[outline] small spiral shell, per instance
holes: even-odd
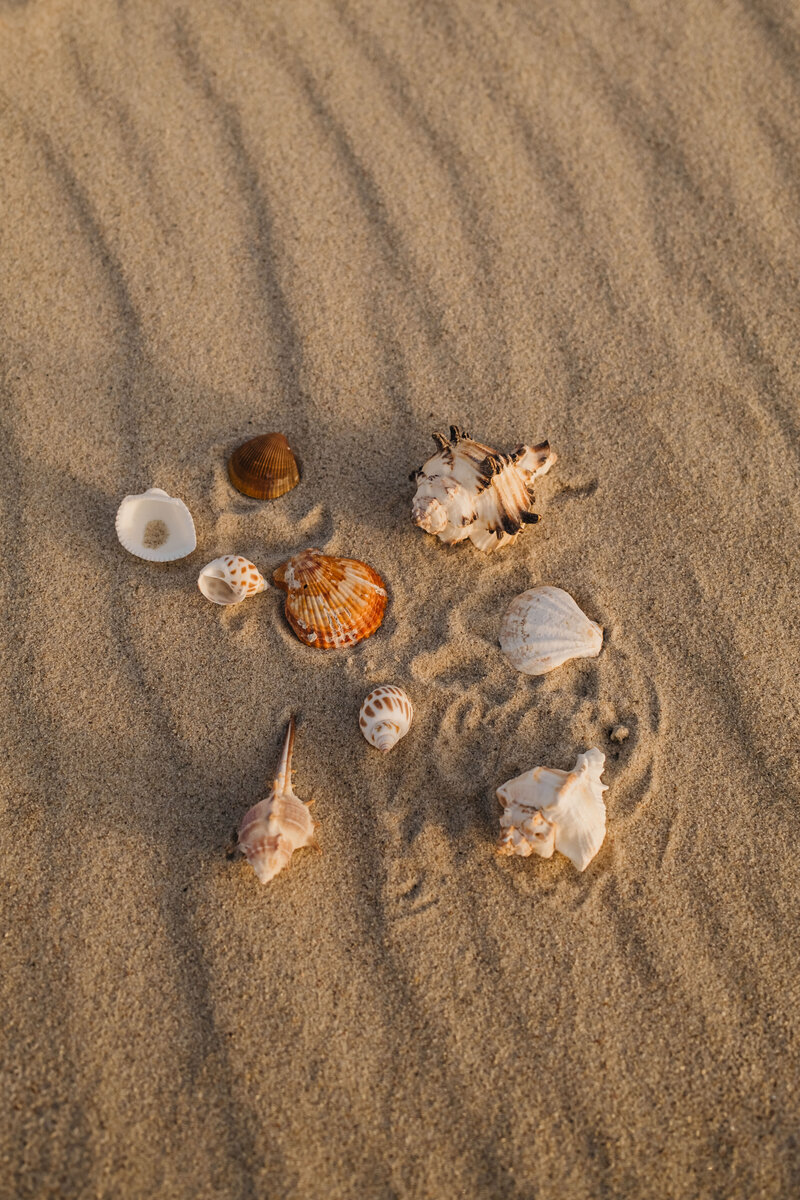
[[[265,590],[266,582],[254,564],[240,555],[232,554],[215,559],[204,567],[198,578],[198,586],[202,594],[213,603],[221,605],[232,605],[238,603],[247,597]]]
[[[413,706],[408,696],[403,689],[394,685],[384,685],[372,690],[363,703],[360,711],[359,722],[362,732],[369,743],[384,752],[388,752],[409,730],[413,717]]]

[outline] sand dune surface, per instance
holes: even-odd
[[[798,731],[800,19],[782,0],[657,4],[475,0],[76,4],[75,0],[5,1],[0,9],[0,357],[2,361],[2,870],[0,1197],[543,1200],[788,1197],[800,1193],[797,931]],[[409,473],[434,451],[430,435],[454,422],[500,450],[549,437],[559,461],[536,489],[541,522],[494,556],[442,544],[411,525]],[[230,610],[209,605],[195,585],[203,564],[234,549],[268,572],[307,546],[368,560],[389,583],[390,601],[381,630],[350,651],[312,651],[293,638],[274,588]],[[584,874],[566,861],[496,857],[497,785],[537,763],[565,769],[590,745],[606,754],[608,838]],[[535,679],[514,672],[498,650],[499,619],[513,595],[539,582],[564,587],[606,632],[602,654]],[[298,714],[295,791],[314,802],[322,853],[303,852],[266,888],[234,849],[237,821],[265,792],[291,711]],[[113,533],[118,500],[154,484],[184,499],[197,521],[198,550],[162,566],[128,556]],[[301,458],[301,485],[263,505],[230,488],[225,457],[249,434],[284,431]],[[416,704],[413,729],[388,756],[377,754],[357,732],[360,701],[377,683],[401,684]]]

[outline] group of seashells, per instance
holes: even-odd
[[[433,434],[438,452],[410,477],[417,485],[412,505],[412,522],[449,545],[467,539],[486,553],[514,542],[524,525],[539,521],[532,511],[534,480],[546,473],[557,459],[547,442],[503,454],[475,441],[455,425],[448,436]],[[537,766],[496,789],[501,808],[499,854],[550,857],[558,849],[582,872],[601,847],[605,834],[604,755],[596,747],[580,754],[572,772]],[[285,617],[300,642],[317,649],[347,648],[372,635],[382,622],[388,598],[385,582],[369,564],[307,548],[275,568],[271,581],[286,594]],[[534,676],[549,672],[574,657],[596,657],[602,649],[603,632],[563,589],[540,585],[515,596],[502,618],[499,641],[504,655],[518,671]],[[286,867],[294,851],[314,842],[315,825],[304,802],[294,794],[291,777],[295,727],[292,716],[270,794],[247,812],[239,829],[239,846],[264,884]],[[122,546],[140,558],[161,563],[185,557],[197,547],[194,523],[186,504],[155,487],[140,495],[126,495],[118,508],[115,527]],[[296,460],[283,434],[271,433],[250,439],[234,451],[228,462],[229,480],[241,493],[260,500],[279,498],[301,481]],[[385,754],[409,731],[413,717],[412,701],[399,686],[386,685],[372,689],[360,708],[359,727],[369,743]],[[233,605],[265,590],[269,584],[254,563],[232,552],[214,559],[201,570],[197,584],[204,597],[217,605]]]

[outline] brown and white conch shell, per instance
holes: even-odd
[[[315,825],[305,804],[293,793],[291,779],[291,762],[295,731],[295,719],[292,715],[271,792],[268,797],[251,808],[242,819],[238,839],[238,847],[246,856],[261,883],[268,883],[287,865],[294,851],[313,843]]]
[[[383,579],[368,564],[355,560],[324,555],[318,549],[309,549],[284,562],[273,574],[273,580],[277,587],[286,592],[285,615],[297,637],[307,645],[320,648],[348,647],[369,636],[380,626],[387,602],[387,592]]]
[[[516,596],[511,602],[502,619],[499,638],[501,649],[512,665],[520,672],[535,676],[545,674],[571,659],[579,657],[595,657],[600,654],[603,642],[603,628],[587,617],[569,594],[562,589],[550,586],[538,586]]]
[[[569,772],[538,766],[497,788],[497,796],[504,809],[500,819],[501,835],[498,850],[499,854],[527,856],[533,853],[549,859],[556,850],[568,857],[579,871],[583,871],[598,851],[604,839],[606,826],[606,809],[602,794],[608,788],[601,781],[605,757],[597,748],[578,755],[574,769]]]
[[[240,555],[232,554],[215,559],[204,567],[198,578],[198,586],[202,594],[209,600],[219,605],[235,605],[247,597],[263,591],[268,585],[254,564]]]
[[[413,706],[406,692],[396,685],[383,685],[372,690],[363,702],[359,716],[359,722],[363,735],[369,743],[384,752],[388,752],[409,730],[413,716]]]
[[[533,447],[520,445],[510,454],[503,454],[473,440],[457,426],[451,426],[449,441],[440,433],[432,435],[440,451],[410,477],[418,484],[412,507],[412,522],[449,545],[469,538],[479,550],[489,551],[513,542],[523,525],[537,522],[539,517],[531,511],[533,500],[531,488],[534,480],[547,472],[557,459],[546,441]]]

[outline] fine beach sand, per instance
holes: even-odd
[[[383,1200],[541,1200],[792,1197],[799,1194],[798,743],[800,16],[786,0],[672,4],[457,0],[198,3],[3,0],[0,10],[0,199],[2,851],[0,1198]],[[454,422],[500,450],[548,437],[560,459],[536,490],[541,522],[496,556],[442,544],[410,525],[411,471],[435,450],[429,434]],[[202,565],[234,549],[268,571],[306,546],[366,559],[388,580],[391,602],[379,633],[348,652],[311,651],[293,638],[274,589],[229,611],[208,604],[195,586]],[[567,861],[497,858],[497,785],[537,763],[566,769],[590,745],[606,753],[608,838],[584,875]],[[535,680],[513,672],[496,646],[500,617],[511,596],[537,582],[563,586],[606,631],[603,654]],[[298,713],[295,791],[315,803],[322,852],[305,851],[266,889],[233,847],[239,817],[264,794],[291,712]],[[195,516],[199,546],[187,560],[158,566],[127,555],[113,533],[118,500],[154,484],[183,499]],[[301,457],[302,484],[278,502],[258,504],[229,487],[225,456],[249,434],[281,429]],[[358,734],[357,709],[371,685],[400,683],[417,706],[412,732],[384,758]]]

